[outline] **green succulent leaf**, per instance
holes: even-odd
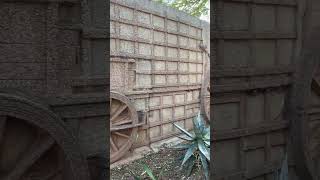
[[[184,165],[187,160],[192,156],[194,152],[197,148],[197,144],[195,143],[191,145],[188,149],[185,155],[183,160],[182,165]]]
[[[193,156],[191,156],[189,160],[188,160],[186,164],[187,176],[189,177],[191,175],[193,168],[195,164],[196,158]]]
[[[145,163],[143,166],[145,171],[152,180],[156,180],[155,176],[154,176],[152,171]]]
[[[201,162],[204,172],[206,179],[207,180],[209,180],[209,168],[208,163],[205,156],[204,155],[200,153],[200,158]]]
[[[193,141],[195,139],[193,138],[188,137],[190,136],[183,135],[181,136],[176,136],[179,138],[183,140],[189,141]]]
[[[203,136],[201,135],[203,134],[205,127],[205,125],[201,116],[200,111],[197,116],[193,119],[194,130],[197,137]]]
[[[210,154],[206,146],[205,145],[204,141],[200,140],[198,140],[198,147],[200,151],[208,160],[209,162],[210,160]]]
[[[173,123],[176,128],[177,128],[184,133],[184,134],[193,139],[195,137],[193,135],[186,130],[181,127],[178,125],[174,123]]]
[[[193,144],[179,144],[174,146],[170,147],[173,149],[186,149],[191,148],[189,147]]]

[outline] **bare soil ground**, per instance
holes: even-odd
[[[205,179],[201,175],[201,173],[196,168],[190,177],[186,177],[186,169],[179,169],[182,161],[181,157],[183,157],[185,151],[180,151],[173,149],[167,148],[163,146],[157,153],[151,153],[147,154],[142,158],[134,161],[128,164],[123,165],[113,168],[110,173],[112,180],[128,180],[132,179],[132,175],[131,175],[130,171],[136,175],[140,175],[144,172],[143,165],[144,164],[148,165],[153,172],[156,177],[158,177],[162,170],[162,176],[161,180],[201,180]],[[148,179],[146,175],[142,176],[147,180]]]

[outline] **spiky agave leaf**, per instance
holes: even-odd
[[[288,165],[287,156],[287,152],[285,155],[284,161],[283,159],[281,170],[280,168],[280,172],[279,176],[280,174],[279,180],[288,180]]]
[[[204,172],[206,179],[207,180],[209,180],[209,168],[207,160],[205,156],[201,153],[200,154],[200,158],[201,162]]]
[[[200,111],[198,114],[193,120],[194,131],[197,137],[199,137],[203,135],[203,132],[205,128],[205,125],[201,116]]]
[[[143,166],[145,171],[149,177],[153,180],[156,180],[155,176],[154,176],[152,171],[145,163]]]
[[[176,127],[186,135],[191,138],[192,138],[193,140],[194,136],[186,130],[181,127],[178,125],[174,123],[173,123],[175,127]]]
[[[204,142],[205,141],[203,141],[199,139],[198,138],[197,145],[198,143],[198,147],[200,151],[200,153],[204,155],[208,160],[209,162],[210,160],[210,154]]]
[[[193,144],[180,144],[176,145],[169,148],[176,149],[186,149],[191,148],[189,147]]]
[[[187,160],[192,156],[194,152],[197,148],[197,143],[195,143],[191,144],[191,145],[188,149],[184,157],[183,161],[181,165],[184,165]]]
[[[185,165],[187,170],[187,176],[189,177],[191,175],[193,168],[195,164],[196,158],[193,156],[192,155],[188,161],[187,161]]]
[[[194,139],[195,138],[190,138],[190,137],[186,135],[182,135],[180,136],[176,136],[179,138],[183,140],[189,141],[193,141]]]

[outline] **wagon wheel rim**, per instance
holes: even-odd
[[[31,176],[36,179],[50,180],[56,178],[63,179],[66,175],[65,166],[60,161],[65,161],[63,151],[58,145],[52,137],[43,130],[37,127],[27,123],[20,119],[4,115],[0,115],[0,148],[1,146],[0,155],[0,179],[7,180],[20,180]],[[48,158],[52,161],[48,162],[46,156],[52,156],[56,158]],[[19,124],[19,128],[14,127]],[[17,137],[17,133],[21,133]],[[50,169],[42,169],[47,167]]]
[[[111,92],[110,104],[111,110],[110,115],[110,125],[111,129],[110,136],[109,141],[110,139],[110,149],[111,163],[115,162],[124,156],[128,152],[132,145],[137,134],[137,128],[132,126],[138,124],[138,115],[136,110],[134,106],[126,96],[119,94],[121,93]]]

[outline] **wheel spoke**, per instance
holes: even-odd
[[[1,144],[3,136],[4,136],[5,131],[5,127],[7,119],[7,117],[5,116],[0,116],[0,144]]]
[[[46,136],[40,137],[40,139],[35,143],[31,146],[31,147],[24,155],[16,164],[15,168],[6,176],[5,180],[19,180],[28,169],[29,168],[46,152],[54,145],[54,140],[50,137],[47,134]]]
[[[126,138],[130,138],[131,137],[127,135],[119,132],[114,132],[114,134],[115,134],[122,137]]]
[[[110,137],[111,147],[114,149],[112,150],[118,151],[119,150],[114,141],[112,137],[113,136]]]
[[[123,106],[117,109],[114,115],[112,115],[111,120],[112,121],[118,117],[128,106],[126,105]]]
[[[127,118],[123,121],[122,121],[112,124],[112,126],[119,126],[125,124],[126,124],[134,122],[130,119],[126,120]]]

